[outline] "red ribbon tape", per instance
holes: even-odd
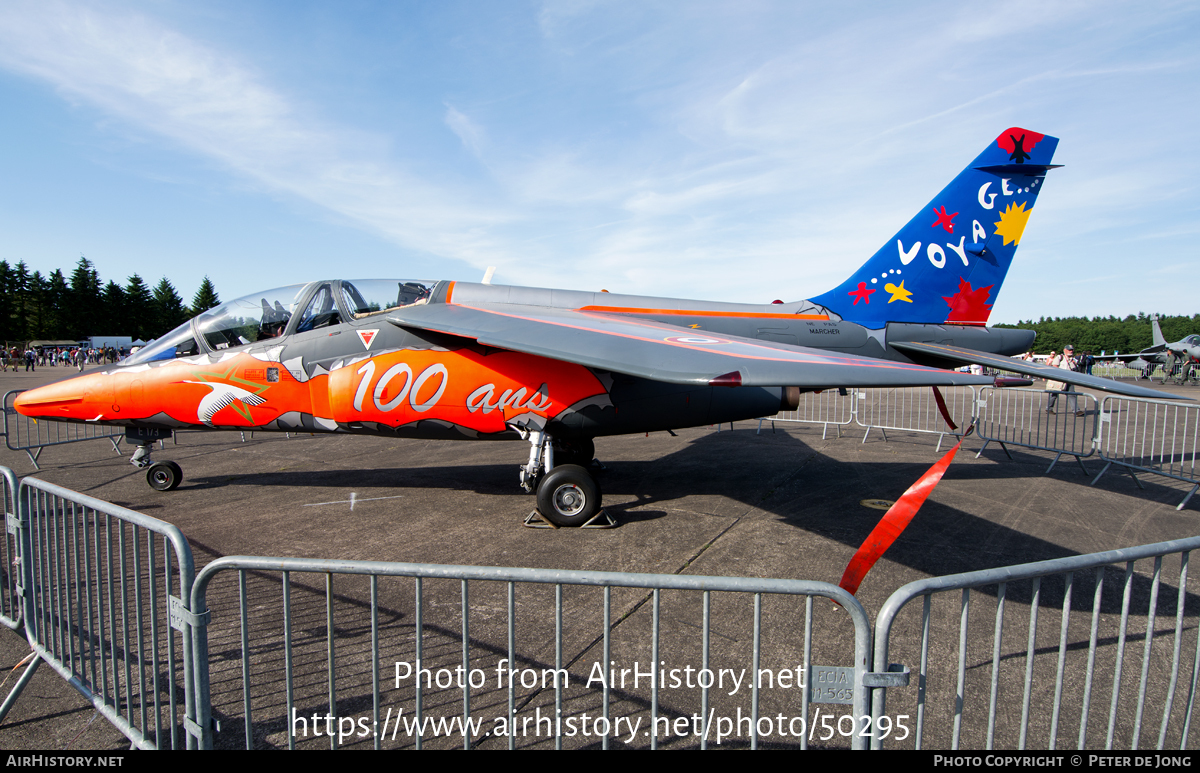
[[[937,386],[932,387],[936,403],[943,418],[952,431],[957,431],[957,425],[953,422],[951,418],[943,397]]]
[[[937,485],[962,444],[960,440],[892,505],[866,539],[848,564],[839,585],[851,594],[855,594],[863,578],[906,528]],[[972,426],[964,435],[964,439],[972,431]]]

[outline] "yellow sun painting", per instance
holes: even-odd
[[[1026,225],[1031,209],[1027,210],[1024,203],[1011,205],[1000,213],[1000,221],[995,223],[996,229],[995,233],[1003,238],[1003,242],[1006,246],[1014,243],[1019,245],[1021,236]]]

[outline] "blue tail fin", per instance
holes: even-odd
[[[985,325],[1020,240],[1030,212],[1043,183],[1059,139],[1016,127],[1001,133],[986,149],[881,249],[839,287],[811,300],[846,319],[876,329],[890,322]]]

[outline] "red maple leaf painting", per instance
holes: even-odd
[[[951,297],[942,296],[951,309],[946,321],[970,324],[985,324],[990,314],[992,306],[986,303],[993,285],[973,290],[971,284],[964,279],[960,278],[959,291]]]

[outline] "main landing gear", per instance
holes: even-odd
[[[147,469],[147,483],[154,489],[158,491],[169,491],[178,487],[183,477],[181,468],[175,461],[166,461],[153,463],[150,457],[153,443],[140,443],[129,460],[131,464],[141,469]]]
[[[521,469],[520,477],[521,485],[527,492],[537,492],[537,508],[525,520],[525,525],[534,528],[580,527],[585,528],[611,528],[617,524],[601,506],[602,496],[598,485],[585,466],[589,464],[594,456],[594,443],[589,439],[570,441],[553,439],[548,433],[518,429],[531,444],[529,460]]]

